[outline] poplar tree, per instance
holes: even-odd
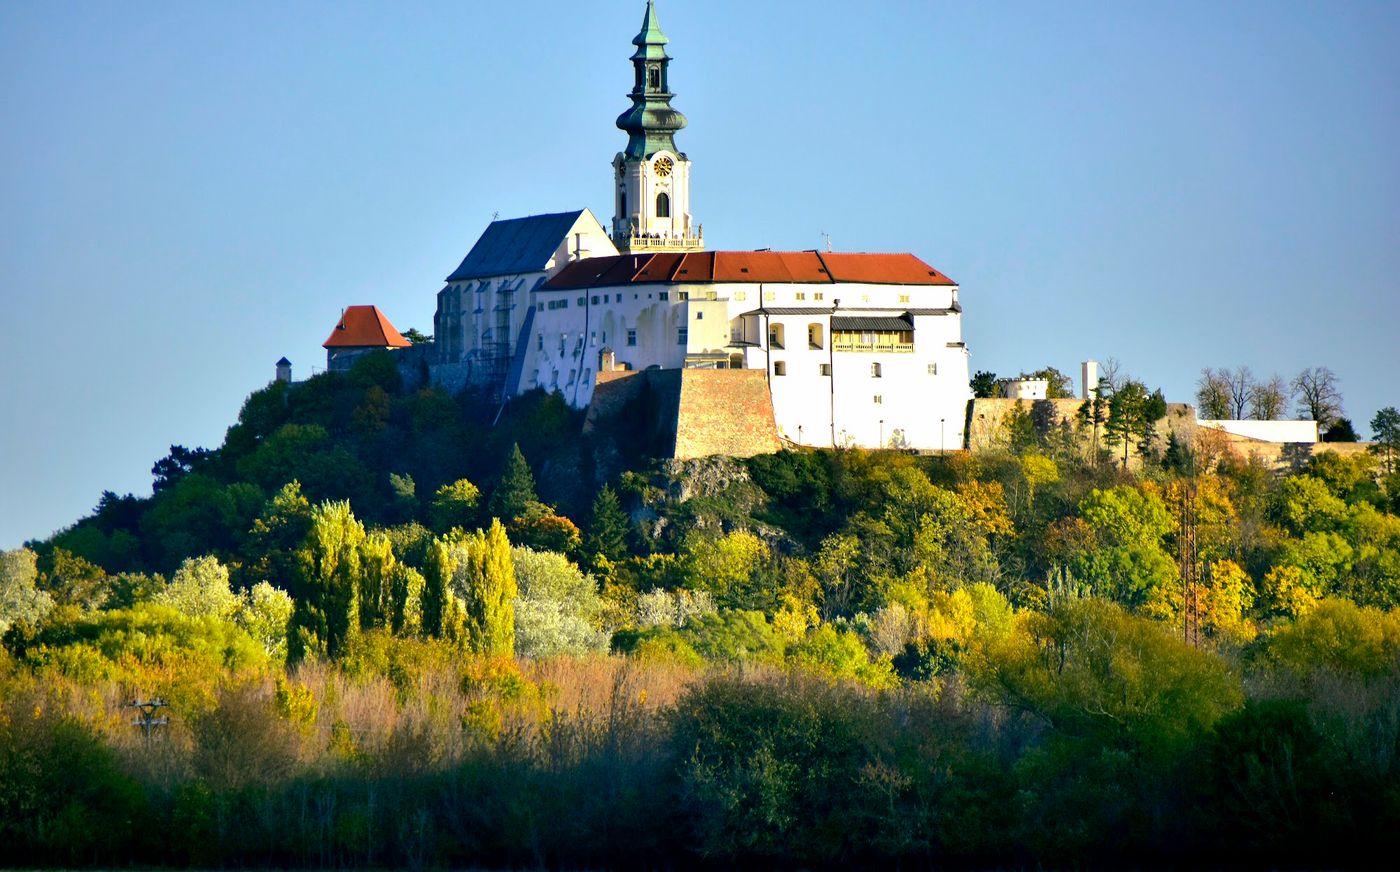
[[[453,589],[465,553],[462,546],[467,536],[451,534],[435,538],[429,546],[424,566],[421,600],[421,630],[424,636],[455,641],[461,640],[463,611],[461,603]]]
[[[474,546],[479,549],[480,561],[472,563],[481,569],[471,577],[477,586],[467,600],[467,620],[469,644],[474,653],[498,657],[510,657],[514,655],[515,635],[515,621],[514,604],[518,591],[510,545],[506,532],[499,520],[493,520],[490,530],[484,535],[479,534]]]
[[[359,590],[360,625],[364,630],[388,625],[392,602],[392,586],[398,571],[398,562],[388,536],[382,532],[376,532],[367,536],[360,545],[361,576]]]
[[[313,510],[310,529],[296,557],[302,595],[296,601],[289,632],[289,653],[293,661],[313,656],[338,657],[359,629],[359,591],[362,580],[361,545],[365,538],[364,528],[355,518],[347,501],[323,503]]]

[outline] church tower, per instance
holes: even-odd
[[[615,181],[615,215],[612,226],[613,240],[620,252],[697,251],[703,249],[702,229],[693,222],[689,204],[690,162],[684,153],[677,151],[673,138],[675,133],[686,126],[686,117],[669,105],[674,95],[669,89],[667,39],[660,29],[653,1],[648,0],[641,31],[631,42],[637,47],[631,58],[634,68],[634,87],[629,95],[634,105],[617,119],[616,125],[629,135],[626,150],[616,155],[613,162]]]

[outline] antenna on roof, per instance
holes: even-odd
[[[494,223],[499,217],[499,211],[493,211],[492,220]]]
[[[831,253],[832,250],[830,233],[829,235],[826,231],[821,231],[820,234],[824,239],[827,253]]]
[[[342,307],[341,317],[337,325],[337,329],[342,330],[346,330],[345,318],[346,308]]]

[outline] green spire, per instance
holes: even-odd
[[[641,30],[631,42],[638,48],[631,57],[635,72],[634,87],[630,95],[634,105],[615,122],[619,128],[630,134],[625,154],[631,158],[645,158],[662,149],[676,151],[673,134],[686,126],[685,116],[669,105],[674,94],[669,91],[668,80],[669,57],[664,47],[670,42],[661,30],[652,0],[648,0]]]

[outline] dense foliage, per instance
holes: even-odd
[[[621,433],[582,434],[559,399],[533,394],[496,415],[472,398],[404,389],[393,366],[371,354],[350,372],[254,393],[218,450],[175,449],[156,465],[153,497],[105,496],[93,515],[50,539],[0,556],[0,837],[8,864],[295,866],[1078,865],[1122,863],[1338,865],[1395,846],[1400,790],[1400,482],[1389,444],[1374,454],[1322,453],[1277,472],[1223,452],[1210,439],[1155,445],[1119,428],[1160,415],[1154,396],[1126,381],[1117,413],[1088,406],[1071,422],[1032,412],[1009,418],[1001,448],[942,457],[859,451],[786,451],[742,461],[653,462]],[[140,730],[129,701],[156,697],[170,723]],[[1143,465],[1125,470],[1130,436]]]

